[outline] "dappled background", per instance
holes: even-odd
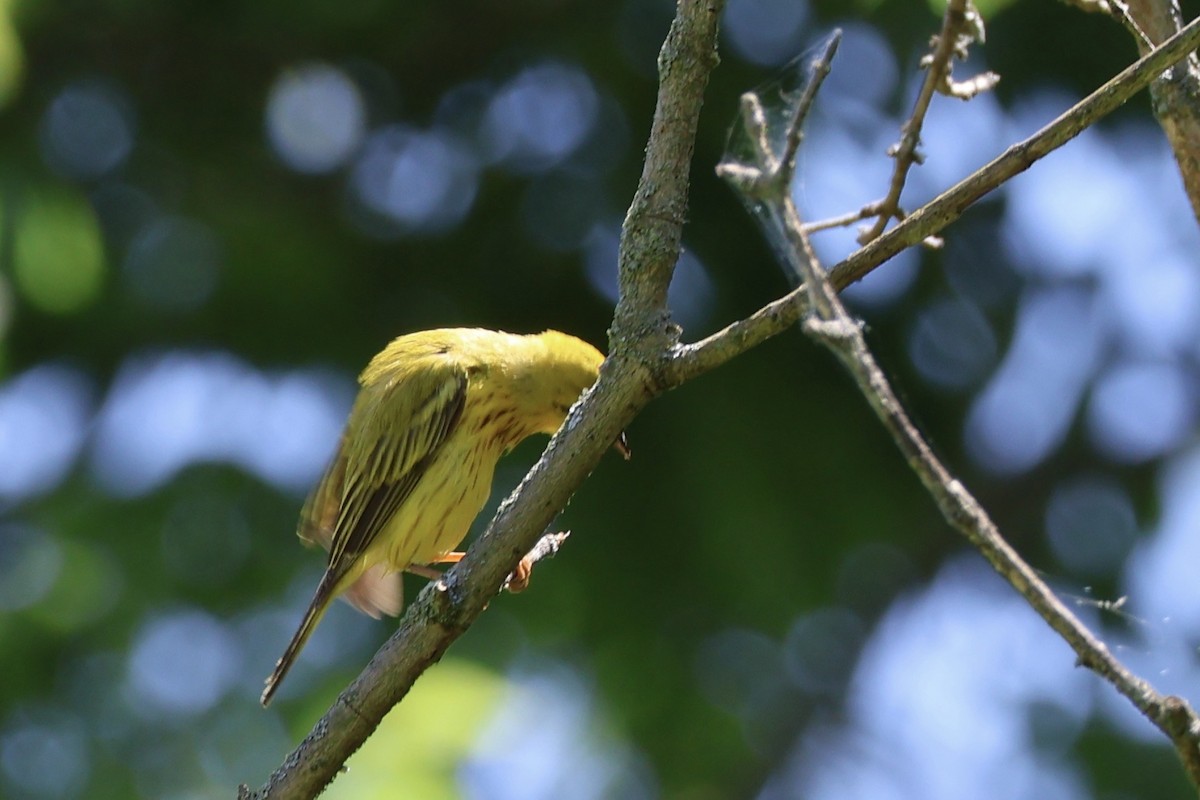
[[[269,711],[256,698],[317,583],[323,560],[292,535],[301,500],[330,455],[362,365],[395,334],[433,326],[476,325],[525,332],[557,327],[603,345],[614,297],[619,226],[637,177],[655,90],[654,58],[671,15],[670,3],[185,3],[0,1],[0,796],[213,799],[263,780],[395,627],[334,606]],[[503,596],[421,681],[334,785],[330,797],[621,798],[1052,798],[1189,796],[1171,749],[1113,690],[1074,666],[1072,653],[948,529],[835,363],[794,332],[655,402],[630,427],[633,461],[608,456],[560,519],[575,535],[522,596]],[[1145,96],[979,205],[949,231],[941,253],[906,252],[848,292],[881,358],[923,427],[1024,553],[1132,666],[1164,689],[1200,701],[1200,451],[1194,444],[1200,347],[1200,237]],[[797,197],[809,219],[844,213],[880,196],[936,11],[902,2],[858,3],[731,0],[699,137],[691,209],[670,306],[692,340],[784,292],[788,283],[738,199],[713,175],[741,91],[761,83],[836,24],[847,34],[802,146]],[[1049,120],[1136,56],[1132,40],[1115,24],[1045,0],[983,5],[989,42],[964,69],[1000,71],[1000,89],[971,102],[936,99],[905,200],[910,209]],[[526,443],[500,467],[494,501],[519,480],[543,443]],[[854,231],[828,231],[816,243],[829,263],[852,250]]]

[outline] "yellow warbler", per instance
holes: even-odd
[[[371,361],[358,379],[361,387],[333,461],[302,509],[297,534],[305,541],[328,548],[328,565],[298,630],[267,681],[260,701],[265,707],[331,601],[340,595],[369,616],[397,615],[402,607],[401,571],[430,575],[429,564],[455,562],[462,555],[454,552],[489,496],[494,468],[499,458],[531,434],[556,432],[572,405],[596,380],[603,356],[596,348],[575,337],[551,330],[527,336],[477,329],[440,329],[399,336]],[[628,458],[623,436],[615,445]]]

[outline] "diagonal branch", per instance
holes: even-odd
[[[660,389],[654,373],[668,348],[665,302],[666,290],[678,253],[688,189],[688,173],[697,122],[708,75],[715,66],[717,22],[724,0],[680,0],[675,18],[659,58],[660,88],[643,175],[625,223],[620,259],[621,296],[613,326],[611,351],[596,385],[582,399],[518,488],[503,502],[488,527],[463,560],[438,580],[427,585],[402,617],[399,628],[263,786],[255,791],[240,786],[238,798],[312,798],[329,784],[393,706],[401,701],[415,682],[479,616],[510,575],[632,418]],[[658,353],[646,350],[657,342]]]
[[[775,207],[768,219],[787,228],[767,235],[783,238],[793,245],[786,262],[803,284],[809,310],[803,325],[806,333],[834,353],[848,369],[871,407],[937,505],[946,521],[961,533],[1074,650],[1080,663],[1108,681],[1172,741],[1194,786],[1200,787],[1200,719],[1183,698],[1164,696],[1124,666],[1092,632],[1063,604],[1032,567],[1010,546],[981,505],[939,459],[911,421],[866,344],[861,325],[847,311],[832,282],[815,255],[789,191],[793,176],[790,164],[781,166],[777,155],[767,151],[757,153],[757,164],[742,164],[743,169],[771,176],[771,180],[758,182],[755,201]],[[803,117],[797,117],[793,124],[799,125]]]
[[[610,335],[612,352],[618,351],[618,343],[632,346],[637,334],[651,334],[637,346],[642,353],[660,352],[674,332],[668,331],[666,294],[682,243],[682,230],[687,210],[687,188],[701,104],[709,75],[719,62],[712,38],[724,0],[681,0],[677,15],[667,35],[658,62],[660,84],[642,174],[623,225],[619,251],[618,278],[619,298]],[[646,324],[653,314],[658,330],[647,330]]]

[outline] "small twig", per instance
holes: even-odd
[[[979,24],[977,14],[970,6],[968,0],[949,0],[943,19],[941,31],[935,38],[933,52],[924,59],[922,65],[927,67],[927,72],[909,118],[903,125],[901,140],[888,151],[895,161],[889,188],[885,197],[873,205],[877,210],[875,223],[861,233],[857,242],[865,244],[879,237],[893,218],[900,219],[896,213],[908,173],[912,166],[924,162],[919,150],[921,130],[934,93],[940,91],[964,98],[994,86],[999,78],[990,72],[976,78],[977,86],[969,82],[957,86],[951,81],[952,61],[957,54],[965,57],[966,42],[974,38],[971,28],[973,24]]]
[[[545,534],[536,544],[520,561],[517,568],[507,577],[501,587],[502,591],[506,590],[514,594],[522,592],[528,587],[533,566],[541,560],[554,557],[570,535],[570,530]]]
[[[1064,0],[1067,4],[1072,5],[1086,12],[1112,15],[1113,11],[1107,0]]]
[[[840,43],[842,34],[841,29],[836,29],[828,36],[824,49],[809,64],[809,75],[800,96],[796,101],[789,124],[783,152],[776,155],[770,142],[766,115],[759,97],[753,92],[744,93],[740,98],[742,123],[755,157],[754,164],[725,160],[716,166],[716,173],[727,180],[744,195],[752,199],[771,197],[787,188],[784,184],[794,173],[796,152],[802,139],[802,126],[817,92],[830,70],[830,65]]]
[[[952,61],[944,71],[942,79],[935,88],[938,93],[965,101],[973,98],[979,94],[994,89],[1000,81],[1000,75],[991,71],[986,71],[963,81],[953,80]],[[982,16],[972,3],[968,0],[964,23],[957,34],[954,45],[954,57],[964,61],[968,58],[970,45],[976,42],[984,44],[986,34]],[[928,56],[921,61],[923,65],[932,60],[933,56]]]
[[[1088,13],[1099,13],[1109,16],[1115,16],[1138,41],[1139,45],[1139,52],[1145,53],[1154,48],[1153,42],[1139,23],[1135,20],[1127,3],[1122,0],[1066,0],[1064,1]]]
[[[813,250],[790,194],[791,168],[785,164],[773,184],[759,184],[758,202],[775,207],[767,218],[786,227],[781,236],[793,244],[794,252],[789,254],[788,266],[798,271],[810,308],[803,330],[834,353],[853,375],[858,387],[939,508],[946,521],[968,539],[1032,607],[1076,652],[1079,664],[1091,669],[1121,692],[1174,743],[1192,783],[1200,788],[1200,717],[1179,697],[1165,697],[1128,669],[1108,651],[1107,647],[1082,623],[1008,543],[980,504],[941,462],[913,424],[866,344],[861,324],[850,315]],[[765,171],[778,160],[763,152],[760,164]]]
[[[857,211],[847,213],[843,215],[813,222],[802,223],[802,229],[805,233],[809,234],[840,227],[847,227],[862,220],[875,216],[878,212],[879,207],[875,202],[862,207]]]
[[[942,85],[938,87],[938,92],[944,95],[965,101],[972,99],[983,92],[990,91],[1000,82],[1000,77],[996,72],[986,71],[963,81],[955,81],[948,73]]]
[[[842,33],[841,29],[835,29],[827,39],[825,48],[809,64],[808,80],[805,81],[801,96],[795,103],[792,116],[788,124],[784,150],[779,159],[780,166],[785,172],[789,183],[794,172],[796,155],[802,139],[803,124],[824,81],[831,71],[831,65],[841,41]]]

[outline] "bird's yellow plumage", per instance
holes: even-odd
[[[359,378],[361,387],[335,457],[301,512],[298,533],[304,541],[328,548],[328,565],[303,621],[267,682],[261,701],[266,705],[331,601],[340,595],[371,616],[399,613],[402,603],[400,572],[449,559],[489,496],[495,464],[502,455],[531,434],[556,432],[572,405],[596,379],[604,356],[587,342],[556,331],[526,336],[476,329],[440,329],[400,336],[373,358]]]

